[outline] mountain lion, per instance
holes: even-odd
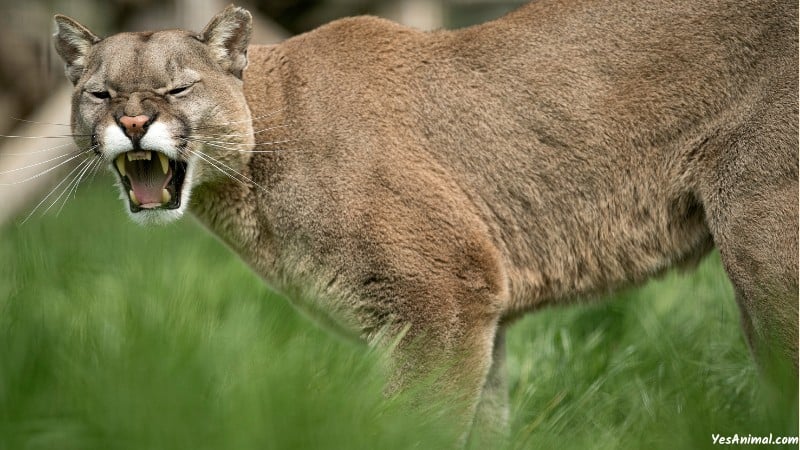
[[[437,374],[432,393],[463,403],[461,423],[501,430],[508,416],[504,364],[504,327],[522,313],[638,283],[678,265],[692,264],[716,246],[735,288],[745,334],[759,359],[769,353],[798,367],[798,4],[787,1],[621,1],[539,0],[494,21],[455,31],[422,32],[374,17],[346,18],[272,46],[249,46],[251,15],[233,5],[216,15],[201,33],[178,30],[119,34],[101,39],[71,18],[56,15],[55,45],[73,85],[72,126],[78,147],[105,161],[116,175],[124,203],[133,220],[146,224],[173,221],[189,210],[273,286],[316,315],[367,340],[394,342],[391,391]]]

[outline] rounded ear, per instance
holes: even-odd
[[[230,5],[215,16],[204,29],[200,36],[201,40],[208,45],[216,61],[226,70],[241,79],[243,70],[247,67],[247,50],[252,30],[252,15],[243,8]]]
[[[65,63],[66,67],[66,75],[71,82],[75,84],[83,73],[85,66],[85,58],[90,48],[95,44],[101,40],[85,27],[73,19],[63,15],[56,15],[54,18],[57,30],[53,38],[55,49]]]

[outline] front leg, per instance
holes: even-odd
[[[461,445],[465,443],[493,363],[493,352],[505,350],[496,346],[496,335],[503,307],[505,288],[492,251],[481,253],[482,244],[473,243],[452,259],[417,259],[414,264],[398,264],[397,258],[388,266],[380,263],[370,264],[373,270],[361,284],[360,316],[365,320],[367,335],[381,334],[389,342],[397,342],[396,337],[401,334],[398,345],[392,349],[389,393],[410,390],[421,396],[413,399],[423,413],[430,406],[443,405],[451,409],[453,418],[459,428]],[[499,389],[506,388],[499,372],[490,382]]]
[[[481,449],[502,447],[502,445],[508,437],[509,415],[509,389],[507,377],[505,331],[502,326],[496,333],[492,354],[492,360],[490,369],[485,381],[477,408],[474,421],[472,425],[470,437],[470,449]]]
[[[392,348],[389,392],[421,392],[418,403],[422,413],[432,405],[442,404],[453,408],[465,442],[491,365],[497,325],[507,308],[509,292],[505,261],[488,227],[459,187],[428,166],[401,167],[413,163],[403,158],[391,166],[374,168],[374,172],[354,172],[349,186],[358,186],[358,192],[342,192],[329,178],[319,180],[332,195],[318,196],[320,187],[296,183],[281,193],[282,204],[302,204],[310,198],[324,198],[325,202],[312,204],[303,210],[315,212],[302,218],[314,223],[303,222],[289,210],[271,214],[274,234],[283,247],[276,252],[290,278],[308,290],[308,279],[318,283],[311,289],[323,309],[344,313],[369,342],[380,336],[382,341],[398,344]]]
[[[439,308],[423,308],[419,311],[427,318],[413,322],[398,322],[391,326],[392,330],[402,333],[397,346],[391,349],[390,367],[391,371],[387,393],[392,394],[410,391],[414,393],[412,400],[421,414],[444,407],[457,428],[459,445],[464,446],[474,422],[484,422],[484,418],[476,419],[476,412],[483,403],[487,382],[500,389],[506,386],[502,383],[497,383],[497,379],[487,380],[493,365],[493,352],[497,327],[497,319],[490,316],[472,317],[458,313],[441,315]],[[396,342],[394,333],[388,333],[388,342]],[[498,393],[498,389],[490,389],[493,395]]]

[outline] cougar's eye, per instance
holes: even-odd
[[[185,85],[187,86],[178,87],[173,89],[169,91],[168,92],[169,95],[176,96],[187,92],[191,86],[192,85]]]
[[[90,92],[90,94],[94,97],[98,99],[106,99],[110,98],[110,93],[107,91],[97,91],[95,92]]]

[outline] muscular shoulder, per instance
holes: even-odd
[[[429,34],[385,19],[371,16],[357,16],[334,21],[307,33],[295,37],[283,43],[287,49],[296,54],[313,53],[314,57],[321,58],[330,57],[345,58],[352,61],[364,58],[370,59],[376,57],[384,58],[410,51],[418,51],[421,44],[429,39]]]

